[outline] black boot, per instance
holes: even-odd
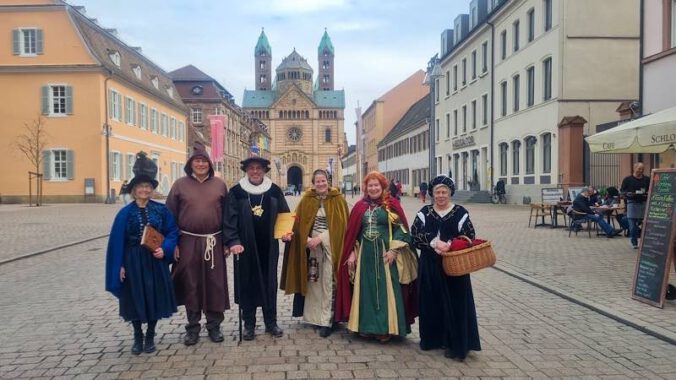
[[[332,331],[332,327],[322,326],[319,331],[319,336],[323,338],[325,338],[331,335]]]
[[[266,327],[265,332],[268,333],[274,337],[279,337],[283,336],[283,330],[275,323],[272,324]]]
[[[155,328],[157,321],[149,321],[148,326],[146,333],[144,345],[144,352],[147,353],[151,353],[156,351],[156,346],[154,341],[155,333]]]
[[[143,350],[143,342],[144,336],[141,327],[141,321],[133,321],[132,324],[134,328],[134,343],[131,349],[132,354],[139,355]]]

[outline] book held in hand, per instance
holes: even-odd
[[[161,247],[164,239],[164,236],[158,231],[150,225],[146,225],[144,228],[142,237],[141,241],[141,245],[146,248],[152,252]]]

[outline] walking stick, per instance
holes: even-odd
[[[241,301],[240,292],[241,294],[240,285],[240,268],[239,255],[235,255],[236,265],[236,292],[238,303],[238,327],[239,335],[238,346],[242,341],[242,316]]]

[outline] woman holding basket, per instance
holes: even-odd
[[[451,250],[451,240],[464,234],[470,239],[475,239],[475,232],[467,211],[464,207],[452,203],[452,197],[455,191],[455,185],[452,179],[443,175],[435,178],[431,181],[428,191],[433,200],[432,205],[426,205],[417,213],[411,231],[414,246],[420,250],[418,283],[419,289],[419,314],[420,346],[422,350],[427,350],[445,348],[445,357],[464,360],[470,350],[481,351],[475,307],[469,274],[457,277],[449,277],[444,273],[441,253]]]

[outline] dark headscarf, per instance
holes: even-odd
[[[451,197],[453,196],[456,190],[454,181],[450,177],[443,175],[439,175],[430,182],[430,186],[428,188],[428,192],[430,196],[434,196],[433,195],[434,188],[438,185],[443,185],[449,188]]]

